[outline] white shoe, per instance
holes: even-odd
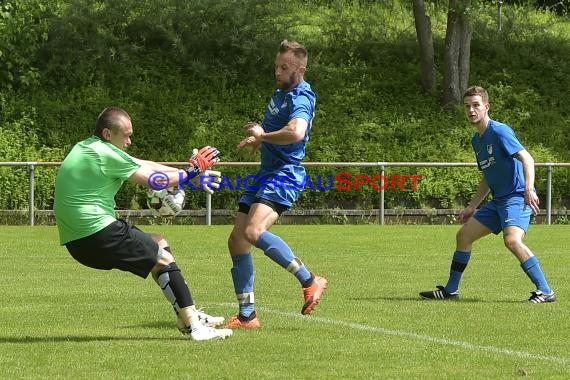
[[[223,324],[225,319],[221,316],[213,316],[209,315],[202,311],[202,309],[197,309],[198,318],[203,325],[211,327],[215,327]]]
[[[197,310],[198,319],[202,325],[209,327],[215,327],[224,324],[224,317],[218,316],[211,316],[205,313],[201,310]],[[184,335],[189,334],[189,329],[184,324],[181,318],[179,316],[177,319],[177,327],[180,332]]]
[[[225,339],[233,334],[233,330],[229,329],[218,329],[201,325],[200,327],[191,331],[190,334],[193,340],[198,341],[214,340],[221,339]]]

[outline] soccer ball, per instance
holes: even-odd
[[[177,216],[183,208],[185,203],[185,194],[184,190],[177,188],[171,187],[163,190],[149,190],[147,194],[147,204],[149,208],[155,215],[162,216]]]

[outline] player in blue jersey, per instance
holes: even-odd
[[[257,180],[255,184],[248,183],[248,190],[244,192],[239,201],[239,207],[233,229],[228,240],[228,245],[233,265],[231,272],[235,291],[239,305],[239,313],[231,318],[226,328],[256,328],[261,326],[254,307],[254,268],[251,251],[252,245],[260,249],[271,259],[295,276],[303,287],[304,303],[301,312],[305,315],[312,313],[328,284],[325,278],[312,274],[295,254],[286,242],[269,230],[283,212],[290,209],[299,196],[306,173],[301,163],[305,155],[305,148],[308,140],[315,111],[316,97],[309,84],[304,79],[307,63],[307,50],[301,44],[284,40],[281,44],[275,60],[275,74],[277,88],[267,107],[262,125],[255,123],[249,123],[245,126],[248,136],[238,144],[238,149],[250,148],[254,154],[260,147],[261,153],[261,166],[255,177]]]
[[[476,192],[468,206],[460,213],[459,220],[463,225],[456,235],[456,248],[452,260],[449,279],[445,286],[437,286],[437,290],[421,292],[420,296],[426,299],[457,299],[459,295],[459,284],[463,273],[471,257],[472,244],[477,240],[491,233],[498,234],[502,231],[505,246],[512,252],[519,261],[523,270],[536,287],[527,302],[532,303],[556,302],[556,296],[547,281],[537,258],[523,242],[526,233],[529,227],[531,216],[539,212],[539,199],[534,188],[535,171],[533,158],[520,143],[512,129],[507,125],[490,119],[488,112],[490,107],[488,95],[485,89],[476,86],[468,88],[463,96],[465,112],[469,120],[477,129],[472,138],[472,145],[475,152],[478,168],[482,171],[483,175]],[[476,211],[480,203],[485,199],[490,191],[493,199]]]

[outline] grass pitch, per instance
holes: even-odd
[[[521,377],[567,379],[570,375],[570,284],[568,271],[570,267],[569,226],[532,226],[527,242],[538,258],[560,301],[554,304],[532,305],[522,303],[534,288],[513,256],[504,247],[500,237],[489,236],[476,244],[462,283],[461,300],[440,302],[421,300],[417,294],[447,280],[457,226],[276,226],[272,230],[284,238],[311,270],[327,277],[331,285],[312,316],[301,316],[302,294],[296,279],[254,248],[256,271],[256,303],[263,328],[252,331],[237,330],[227,341],[195,342],[181,336],[176,329],[174,315],[156,283],[119,271],[98,271],[78,265],[59,244],[55,227],[0,227],[2,266],[0,324],[0,378],[79,378],[98,379],[165,378],[354,379],[480,379]],[[232,226],[146,226],[143,230],[165,234],[190,286],[196,303],[211,314],[229,316],[237,310],[230,273],[231,264],[225,243]]]

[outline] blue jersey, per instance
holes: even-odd
[[[306,144],[309,139],[312,122],[314,117],[316,101],[316,96],[308,82],[303,81],[299,85],[289,92],[285,92],[278,90],[274,93],[267,107],[262,125],[265,132],[275,132],[285,127],[292,119],[299,118],[305,119],[308,123],[308,127],[304,137],[301,141],[286,145],[280,145],[263,142],[261,146],[261,170],[272,171],[286,165],[299,166],[305,155],[305,150]]]
[[[478,168],[483,171],[484,176],[490,188],[493,198],[501,198],[516,193],[524,193],[525,182],[522,162],[512,156],[525,149],[517,138],[513,130],[507,125],[494,120],[490,120],[487,128],[482,137],[476,132],[472,138],[472,145],[475,152]]]
[[[309,138],[316,105],[316,96],[307,82],[303,81],[291,91],[285,92],[278,90],[274,93],[268,105],[262,125],[265,132],[277,131],[283,128],[292,120],[298,118],[304,119],[309,123],[304,138],[298,142],[286,145],[274,144],[263,142],[261,146],[261,165],[254,181],[240,198],[239,202],[248,205],[263,199],[279,204],[289,209],[298,198],[304,187],[306,176],[305,168],[300,164],[304,157],[306,145]]]

